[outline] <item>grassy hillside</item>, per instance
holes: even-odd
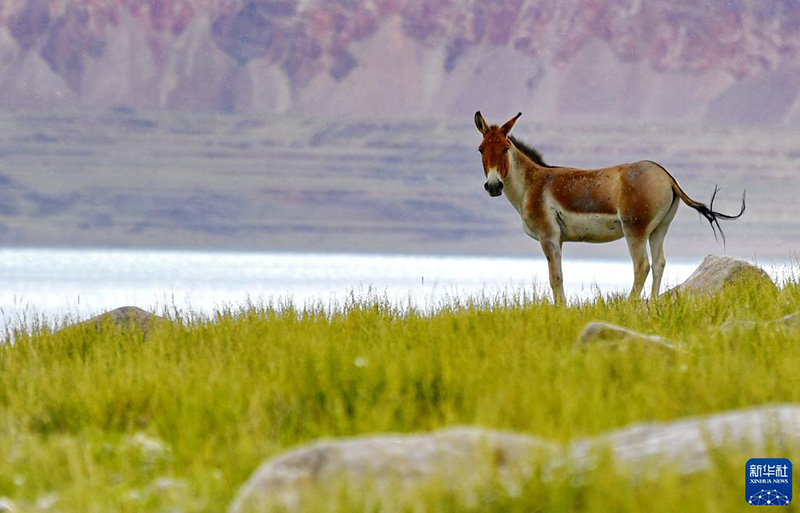
[[[800,310],[800,283],[790,278],[778,293],[743,284],[715,298],[662,298],[653,302],[632,302],[608,297],[570,308],[559,308],[538,297],[512,296],[451,303],[436,314],[397,311],[379,297],[356,299],[333,313],[261,306],[218,313],[214,319],[198,319],[180,311],[169,314],[175,322],[156,325],[145,334],[108,325],[98,331],[87,325],[52,334],[41,328],[0,348],[0,493],[20,511],[224,511],[240,485],[264,458],[318,437],[427,430],[459,423],[520,431],[561,442],[642,421],[663,420],[767,403],[800,402],[800,333],[797,328],[762,328],[725,332],[720,325],[732,319],[772,319]],[[628,487],[628,481],[603,466],[584,482],[534,480],[516,497],[491,489],[470,506],[440,493],[426,496],[416,510],[473,509],[477,511],[676,511],[681,503],[692,503],[691,511],[744,511],[741,455],[733,454],[716,459],[713,470],[687,479],[668,474],[644,486]],[[591,320],[603,320],[690,343],[686,354],[637,349],[622,352],[576,347],[577,333]]]

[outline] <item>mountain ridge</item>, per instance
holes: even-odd
[[[740,0],[723,4],[681,1],[589,0],[559,2],[526,0],[418,2],[395,0],[358,0],[342,2],[315,0],[127,0],[111,3],[99,0],[73,1],[13,0],[0,7],[0,105],[6,108],[105,106],[226,112],[292,112],[329,116],[466,115],[478,108],[508,113],[525,108],[551,120],[561,116],[646,120],[666,118],[731,122],[797,123],[800,117],[800,6],[797,2]]]

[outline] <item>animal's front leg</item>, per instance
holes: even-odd
[[[541,237],[540,242],[544,253],[548,262],[550,283],[554,298],[555,304],[565,304],[566,302],[563,286],[562,263],[562,245],[559,239],[551,237]]]

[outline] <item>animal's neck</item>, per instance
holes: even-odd
[[[522,213],[527,170],[529,160],[516,148],[512,146],[512,150],[509,156],[509,172],[504,184],[504,191],[507,198],[517,211]]]

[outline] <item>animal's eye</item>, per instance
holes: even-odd
[[[509,148],[507,147],[503,149],[503,152],[504,154],[508,152]]]
[[[483,149],[480,149],[479,147],[478,152],[482,154],[483,154]]]

